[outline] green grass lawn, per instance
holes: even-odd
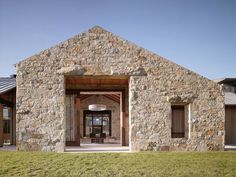
[[[190,177],[195,176],[212,176],[216,177],[229,176],[229,177],[236,176],[236,152],[210,152],[206,153],[192,152],[154,152],[132,153],[85,153],[77,154],[55,153],[29,152],[18,152],[0,151],[0,176],[6,177],[9,176],[51,176],[49,177],[58,176],[123,176],[149,176],[147,177],[156,176],[186,176]]]

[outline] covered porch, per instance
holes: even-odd
[[[81,152],[86,151],[129,151],[129,128],[128,105],[128,78],[116,77],[104,77],[74,76],[65,76],[66,108],[66,144],[65,151],[77,151]]]

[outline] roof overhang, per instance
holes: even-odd
[[[215,79],[214,81],[220,84],[226,84],[236,87],[236,78],[222,78],[220,79]]]

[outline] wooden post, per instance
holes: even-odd
[[[75,99],[74,110],[74,123],[73,127],[74,131],[74,137],[75,145],[80,146],[80,121],[79,123],[80,119],[79,120],[80,114],[79,112],[80,108],[79,110],[80,106],[80,94],[77,94],[75,98],[73,99]]]
[[[3,146],[3,107],[0,103],[0,147]]]
[[[77,131],[77,97],[74,97],[74,109],[73,122],[73,126],[72,124],[73,128],[74,140],[73,138],[74,143],[72,144],[76,143],[74,144],[77,145],[78,136]]]
[[[12,118],[12,138],[11,143],[12,145],[16,145],[16,105],[14,104],[12,111],[12,115],[13,113]]]
[[[80,145],[80,93],[78,93],[76,99],[76,106],[77,118],[76,116],[77,122],[77,142],[79,147]]]
[[[125,93],[123,90],[120,96],[120,104],[121,116],[120,114],[121,122],[120,134],[121,142],[121,146],[125,146],[125,137],[126,139],[125,134],[125,128],[124,124],[125,120]]]

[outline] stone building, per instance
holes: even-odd
[[[82,142],[118,143],[122,146],[129,146],[130,151],[161,150],[205,151],[210,150],[224,150],[225,123],[224,100],[222,89],[220,85],[189,70],[113,34],[99,27],[95,27],[70,39],[22,61],[17,64],[16,121],[16,140],[18,150],[31,150],[63,152],[66,145],[72,145],[79,146]],[[90,106],[94,106],[96,110],[89,110]]]

